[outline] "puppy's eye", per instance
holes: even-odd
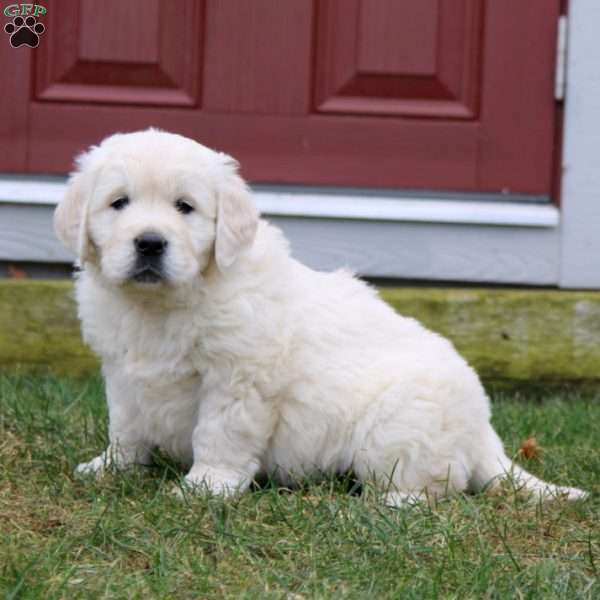
[[[125,196],[117,199],[109,205],[114,209],[117,210],[121,210],[126,207],[129,203],[129,198]]]
[[[191,205],[183,200],[179,199],[175,202],[175,206],[178,211],[183,214],[187,214],[191,213],[194,209]]]

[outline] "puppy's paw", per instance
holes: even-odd
[[[90,461],[79,464],[74,471],[74,475],[77,477],[85,477],[89,476],[102,477],[109,467],[109,463],[106,454],[101,454]]]
[[[561,486],[556,488],[556,491],[552,495],[553,498],[562,498],[566,500],[572,501],[581,500],[585,500],[589,497],[589,493],[585,491],[578,488],[572,487],[565,487]]]
[[[194,466],[183,480],[181,486],[176,486],[174,492],[179,498],[183,498],[186,493],[205,493],[216,496],[229,497],[241,492],[248,488],[250,482],[238,473],[231,470]]]
[[[388,491],[382,498],[383,503],[387,506],[397,508],[412,508],[427,502],[427,497],[422,493],[415,493],[417,492],[410,493],[395,491]]]

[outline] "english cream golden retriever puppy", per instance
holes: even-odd
[[[292,258],[282,233],[260,217],[234,160],[184,137],[156,130],[114,135],[78,158],[65,198],[54,213],[58,237],[77,255],[81,270],[75,287],[85,340],[102,359],[110,419],[110,445],[101,455],[76,467],[79,473],[101,473],[107,468],[149,462],[153,448],[159,447],[191,467],[184,480],[187,487],[227,495],[245,490],[260,472],[286,483],[304,475],[331,474],[352,469],[359,479],[376,483],[386,503],[397,506],[428,494],[438,496],[467,489],[478,490],[509,474],[524,488],[542,497],[564,496],[575,500],[583,491],[544,483],[511,462],[490,422],[490,404],[477,376],[447,340],[395,312],[372,289],[345,271],[317,273]]]

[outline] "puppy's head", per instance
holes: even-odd
[[[232,265],[241,253],[253,243],[258,221],[258,214],[245,184],[237,173],[237,163],[226,155],[215,152],[187,138],[156,130],[113,135],[77,159],[77,169],[70,178],[66,195],[56,209],[54,221],[57,237],[76,254],[81,265],[93,263],[105,279],[117,285],[132,284],[142,286],[167,284],[174,285],[190,282],[207,267],[213,255],[219,269],[223,271]]]

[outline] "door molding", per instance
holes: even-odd
[[[559,283],[561,287],[578,288],[600,288],[600,71],[598,61],[598,34],[597,25],[600,21],[600,3],[596,0],[574,0],[569,7],[568,28],[567,81],[565,107],[564,140],[562,169],[561,250]]]

